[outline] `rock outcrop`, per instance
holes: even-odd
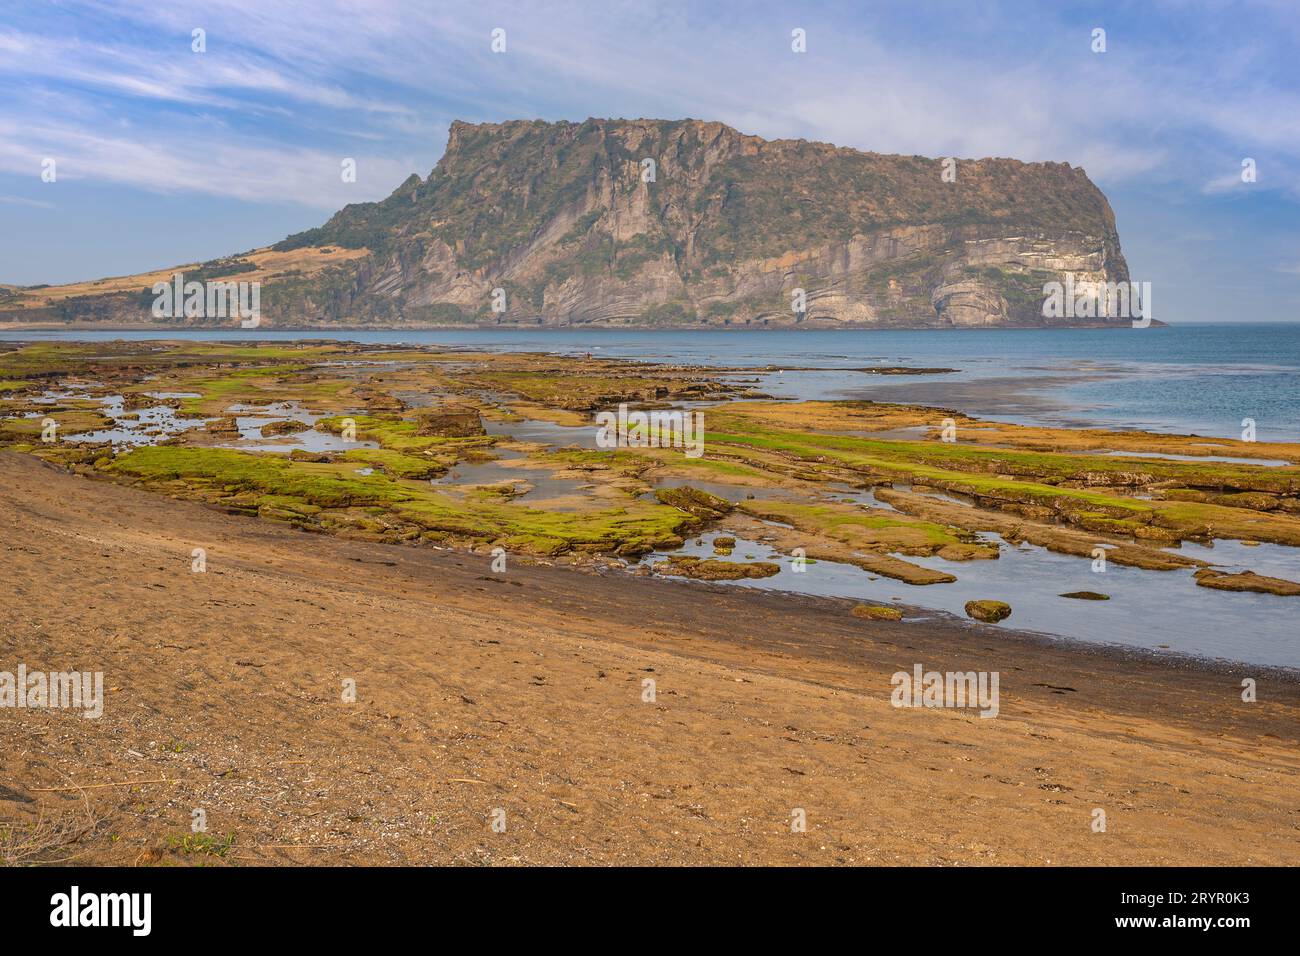
[[[869,153],[801,140],[766,141],[715,122],[589,119],[584,123],[527,121],[475,125],[453,122],[445,155],[426,179],[413,175],[382,202],[349,205],[320,227],[289,237],[264,254],[300,255],[309,266],[265,273],[257,254],[196,266],[215,279],[229,262],[260,278],[262,324],[297,327],[421,325],[943,327],[1126,325],[1129,319],[1043,317],[1044,285],[1070,279],[1076,287],[1128,281],[1112,210],[1083,170],[1061,163],[1022,163],[1011,159],[942,160]],[[147,287],[140,292],[62,300],[56,316],[66,321],[149,322]],[[0,321],[16,320],[9,310],[24,296],[21,289],[0,300]],[[195,317],[169,324],[232,324]]]

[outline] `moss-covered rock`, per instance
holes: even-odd
[[[687,556],[678,556],[656,565],[655,570],[659,573],[678,575],[695,579],[712,581],[721,580],[759,579],[776,575],[780,570],[780,566],[770,562],[735,562],[696,558]]]
[[[974,600],[966,603],[964,608],[967,615],[976,620],[988,623],[995,623],[1003,620],[1010,616],[1012,612],[1011,606],[1004,602],[993,600]]]
[[[1194,577],[1198,586],[1229,591],[1267,593],[1282,596],[1291,596],[1300,595],[1300,584],[1283,579],[1260,575],[1249,571],[1238,573],[1224,573],[1208,567],[1195,572]]]
[[[307,430],[311,427],[308,424],[299,420],[287,419],[268,422],[261,426],[260,433],[263,437],[292,434]]]
[[[222,416],[211,420],[204,426],[204,430],[211,435],[224,439],[238,439],[241,433],[235,416]]]
[[[686,512],[701,521],[712,521],[721,519],[733,510],[733,506],[727,499],[687,486],[672,488],[655,489],[655,497],[662,503]]]
[[[450,438],[465,438],[487,434],[477,409],[463,405],[447,404],[433,408],[425,408],[417,410],[412,417],[417,435]]]
[[[903,616],[901,609],[888,606],[859,604],[851,610],[851,614],[856,617],[869,620],[901,620]]]

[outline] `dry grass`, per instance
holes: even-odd
[[[20,294],[0,305],[5,310],[18,310],[44,308],[75,297],[131,292],[152,287],[157,281],[169,281],[176,271],[191,271],[200,267],[201,263],[188,263],[149,272],[25,290],[18,287],[0,287],[14,289]],[[266,248],[233,258],[256,263],[256,270],[231,274],[230,279],[240,281],[263,281],[290,270],[298,270],[309,274],[321,268],[369,255],[368,250],[333,247],[326,251],[321,248],[306,247],[282,252]]]
[[[89,852],[86,842],[100,834],[107,823],[107,817],[95,811],[86,792],[81,789],[81,801],[76,811],[49,813],[44,806],[38,810],[34,821],[0,823],[0,866],[67,865]]]

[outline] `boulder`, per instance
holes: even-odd
[[[975,600],[965,603],[965,611],[968,616],[976,620],[988,623],[995,623],[1003,620],[1010,616],[1012,612],[1011,606],[1004,602],[993,600]]]

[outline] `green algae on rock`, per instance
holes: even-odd
[[[675,556],[654,566],[656,573],[676,575],[707,581],[753,579],[770,577],[780,572],[780,565],[769,562],[734,562],[709,559],[702,559],[690,556]]]
[[[882,605],[874,605],[858,604],[850,612],[853,616],[869,620],[901,620],[903,616],[901,609]]]
[[[1238,573],[1228,573],[1206,568],[1195,572],[1194,577],[1198,586],[1228,591],[1246,591],[1284,596],[1300,595],[1300,584],[1283,579],[1260,575],[1249,571]]]
[[[993,600],[973,600],[966,603],[964,607],[966,614],[970,617],[981,622],[992,623],[1000,622],[1010,616],[1012,612],[1011,606],[1005,602]]]

